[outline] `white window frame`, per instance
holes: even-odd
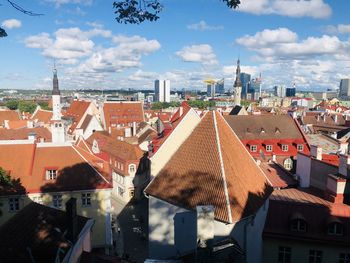
[[[9,212],[15,212],[20,210],[19,198],[17,197],[12,197],[8,198],[8,206]]]
[[[62,208],[62,202],[63,204],[62,198],[62,194],[56,194],[52,196],[52,199],[53,207],[58,208]]]
[[[283,167],[287,170],[291,170],[293,167],[293,162],[291,158],[286,158],[288,159],[285,159],[283,163]]]
[[[280,246],[278,252],[278,262],[283,263],[287,263],[291,262],[292,253],[292,249],[293,248],[289,247]],[[282,257],[282,259],[279,258]]]
[[[125,190],[121,187],[118,186],[118,193],[122,198],[124,196]]]
[[[307,230],[307,223],[302,219],[294,219],[293,221],[292,219],[291,226],[291,230],[297,232],[306,232]]]
[[[282,144],[282,148],[281,146],[283,152],[288,152],[289,148],[287,144]]]
[[[323,251],[319,250],[311,249],[309,251],[309,261],[307,262],[311,263],[315,263],[322,262],[323,255]]]
[[[90,207],[91,205],[91,193],[82,193],[81,195],[82,207]]]
[[[304,145],[302,144],[297,144],[297,151],[303,151],[304,149]]]
[[[339,263],[346,263],[350,262],[350,253],[340,253],[339,256]]]
[[[273,150],[273,145],[266,145],[266,152],[272,152]]]
[[[46,180],[55,180],[57,177],[57,170],[55,169],[47,169],[46,172]]]
[[[257,152],[257,145],[250,145],[250,152]]]
[[[134,164],[130,164],[129,167],[129,173],[135,173],[136,171],[136,165]]]
[[[330,223],[327,227],[327,234],[329,235],[338,236],[342,236],[344,231],[344,228],[342,224],[337,222],[334,222]],[[339,232],[339,233],[336,232],[340,231]],[[333,227],[330,226],[332,225]]]

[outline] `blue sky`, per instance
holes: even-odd
[[[140,25],[125,25],[116,23],[112,5],[113,1],[99,0],[30,0],[16,1],[27,9],[45,15],[38,17],[27,16],[11,8],[5,0],[0,0],[0,23],[7,31],[9,36],[0,40],[0,88],[47,89],[51,87],[53,61],[56,60],[61,89],[95,88],[99,89],[142,88],[153,88],[154,78],[170,78],[172,89],[193,88],[199,89],[204,88],[203,80],[209,78],[225,78],[225,87],[229,88],[233,82],[237,57],[241,59],[242,71],[257,76],[261,71],[264,89],[279,85],[291,86],[294,82],[298,89],[324,90],[328,88],[337,89],[341,78],[350,77],[350,22],[346,15],[350,9],[350,1],[338,0],[243,0],[239,10],[231,10],[220,0],[159,0],[165,6],[157,22],[146,22]]]

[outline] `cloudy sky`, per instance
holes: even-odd
[[[225,88],[232,86],[236,61],[240,56],[243,71],[254,76],[262,73],[264,89],[279,85],[291,86],[294,82],[298,89],[319,90],[336,89],[341,78],[350,77],[350,21],[347,14],[350,9],[350,0],[241,0],[242,4],[238,10],[231,10],[220,0],[158,0],[165,6],[157,22],[146,22],[140,25],[125,25],[116,23],[112,5],[113,1],[101,0],[42,0],[18,1],[24,8],[45,15],[37,17],[27,16],[11,8],[6,0],[0,0],[0,23],[10,36],[0,39],[0,88],[47,89],[51,87],[52,69],[55,60],[59,71],[60,88],[65,89],[94,88],[99,89],[114,89],[129,88],[136,89],[153,88],[154,78],[170,78],[172,89],[193,88],[200,89],[204,88],[203,80],[209,78],[225,78]]]

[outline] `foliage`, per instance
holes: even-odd
[[[49,107],[48,102],[44,102],[46,101],[42,102],[38,102],[38,105],[42,108],[40,109],[47,110],[51,110],[53,109]]]
[[[113,7],[116,9],[115,14],[117,15],[116,19],[118,23],[131,24],[139,24],[145,21],[155,21],[159,19],[159,13],[163,10],[163,5],[157,0],[118,0],[113,3]],[[241,2],[240,0],[221,0],[230,8],[238,8]]]
[[[152,103],[151,109],[154,110],[165,109],[171,107],[178,107],[180,106],[180,102],[173,102],[167,103],[169,102],[156,102]]]
[[[8,109],[13,110],[17,110],[18,108],[19,101],[17,100],[9,100],[5,102],[5,105]]]
[[[37,104],[33,102],[24,101],[20,101],[18,105],[18,108],[20,112],[26,112],[33,113],[35,110],[37,106]]]
[[[0,168],[0,185],[3,186],[12,186],[13,184],[11,177],[9,176],[5,170],[1,167]]]
[[[196,100],[192,101],[187,101],[190,106],[194,108],[203,109],[212,108],[210,107],[215,107],[215,101],[209,101]],[[169,102],[171,103],[165,102],[154,102],[152,105],[151,109],[154,110],[165,109],[171,107],[178,107],[181,105],[180,102]]]

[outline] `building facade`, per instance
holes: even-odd
[[[154,101],[161,102],[170,102],[170,80],[166,80],[158,79],[160,80],[155,80],[155,94],[156,100]]]

